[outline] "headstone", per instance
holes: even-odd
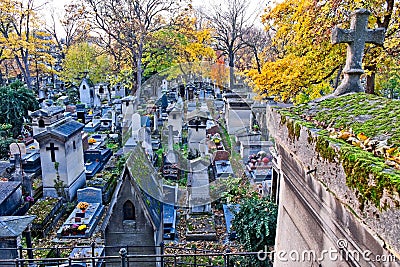
[[[14,143],[10,144],[10,151],[11,155],[15,155],[17,154],[22,156],[26,154],[26,147],[24,143]]]
[[[83,189],[78,189],[77,194],[77,198],[78,202],[98,203],[102,203],[102,191],[100,188],[88,187]]]
[[[136,113],[132,115],[132,138],[136,141],[138,141],[139,137],[139,132],[142,127],[141,126],[141,116],[137,113]]]
[[[335,95],[340,95],[352,92],[362,92],[363,88],[360,82],[360,77],[364,72],[362,68],[362,62],[365,44],[367,43],[371,43],[379,45],[383,44],[385,33],[385,28],[379,28],[372,30],[367,28],[368,24],[368,20],[370,13],[367,9],[357,9],[351,16],[351,24],[350,29],[347,30],[335,27],[332,32],[332,36],[331,40],[333,44],[343,43],[347,43],[347,54],[346,65],[343,71],[344,73],[344,78],[341,84],[334,92]]]
[[[164,80],[163,78],[162,83],[161,89],[162,93],[166,93],[168,90],[168,82],[165,78]]]
[[[168,151],[173,151],[173,127],[172,125],[168,125]]]

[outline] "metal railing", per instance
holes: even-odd
[[[80,266],[93,267],[120,267],[128,267],[141,266],[146,263],[153,266],[168,267],[184,266],[199,267],[225,267],[248,266],[272,266],[272,259],[273,255],[270,251],[261,255],[257,252],[214,252],[210,250],[206,250],[194,248],[179,248],[168,246],[151,246],[154,250],[159,249],[160,254],[133,254],[131,250],[147,248],[144,246],[107,247],[102,245],[103,250],[112,249],[119,249],[119,255],[104,255],[94,256],[96,247],[93,242],[90,246],[83,246],[78,248],[90,248],[92,256],[78,257],[61,257],[62,250],[73,248],[61,247],[48,248],[56,251],[54,257],[48,258],[40,258],[32,259],[32,257],[26,258],[23,257],[36,250],[40,250],[37,248],[34,249],[18,248],[18,258],[12,259],[0,259],[0,266],[3,267],[64,267],[76,267]],[[165,253],[166,249],[181,251],[179,253]],[[244,261],[246,265],[242,265]]]

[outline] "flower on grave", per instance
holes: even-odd
[[[83,224],[79,226],[78,229],[79,231],[83,231],[87,229],[87,226],[84,224]]]
[[[72,229],[68,226],[65,226],[62,230],[61,234],[62,236],[66,236],[70,234],[71,230]]]
[[[26,202],[34,202],[34,198],[31,196],[26,196],[25,199]]]
[[[90,138],[88,141],[89,144],[93,144],[97,142],[94,138]]]
[[[86,210],[88,208],[89,204],[86,202],[79,202],[77,205],[78,208],[82,210]]]
[[[77,224],[73,224],[72,227],[72,229],[76,229],[80,226]]]

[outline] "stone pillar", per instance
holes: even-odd
[[[172,125],[168,125],[168,151],[173,151],[173,127]]]
[[[21,181],[22,183],[23,177],[22,165],[21,158],[21,154],[14,154],[15,162],[15,171],[13,175],[13,180],[16,181]]]
[[[153,118],[153,131],[157,131],[157,129],[158,125],[157,125],[158,123],[157,112],[155,112]]]

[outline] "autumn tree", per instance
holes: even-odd
[[[263,62],[268,59],[270,54],[268,50],[271,46],[271,38],[270,33],[261,28],[253,27],[247,27],[243,32],[241,39],[244,44],[244,48],[238,51],[237,57],[238,61],[237,64],[237,68],[242,71],[246,71],[254,67],[255,67],[260,74]]]
[[[17,66],[19,71],[27,85],[29,89],[32,87],[31,70],[31,63],[32,55],[40,55],[46,49],[45,47],[51,42],[39,34],[40,22],[37,12],[40,7],[35,6],[34,0],[23,1],[19,0],[5,0],[0,2],[0,33],[2,44],[3,55],[7,53],[8,60],[14,61]]]
[[[100,34],[108,37],[108,48],[112,49],[117,46],[124,55],[126,62],[125,66],[134,67],[136,74],[136,93],[139,97],[141,90],[142,76],[143,68],[142,63],[144,48],[151,34],[165,27],[169,24],[168,17],[173,17],[173,13],[180,8],[180,3],[172,0],[144,0],[140,1],[118,0],[84,0],[85,3],[94,27],[101,32]]]
[[[72,1],[64,6],[64,12],[61,18],[56,14],[54,9],[50,9],[50,16],[51,18],[48,22],[46,26],[46,30],[53,38],[57,47],[57,50],[61,57],[61,58],[65,58],[65,53],[68,48],[74,44],[84,42],[90,40],[90,34],[91,28],[90,24],[86,20],[86,13],[85,6],[76,1]],[[60,34],[60,30],[56,27],[58,21],[60,23],[64,34]]]
[[[86,76],[90,78],[92,82],[97,83],[105,80],[105,78],[110,72],[110,68],[109,59],[108,55],[104,54],[100,48],[95,45],[87,43],[80,43],[70,46],[65,55],[62,72],[60,73],[60,77],[66,82],[75,84]]]
[[[181,63],[188,65],[192,63],[198,63],[204,61],[212,61],[215,57],[215,52],[212,46],[211,30],[208,24],[200,24],[194,14],[192,9],[188,9],[183,12],[173,19],[172,25],[153,33],[150,40],[145,46],[143,62],[145,69],[145,75],[154,74],[161,71]],[[180,71],[185,76],[185,68],[181,68]],[[195,68],[198,64],[196,64],[192,66]]]
[[[205,12],[204,15],[212,24],[215,30],[214,34],[214,38],[216,42],[216,49],[223,52],[222,55],[226,56],[228,60],[230,69],[230,88],[232,89],[234,85],[234,78],[235,56],[245,45],[242,38],[243,32],[246,27],[250,17],[247,13],[249,2],[248,0],[225,0],[218,5],[212,5],[212,10]]]
[[[389,21],[389,27],[386,34],[387,39],[383,48],[372,45],[367,45],[364,61],[368,76],[373,72],[368,66],[382,57],[386,51],[396,43],[396,33],[399,29],[394,26],[399,24],[394,21],[399,16],[381,16],[385,14],[395,14],[399,10],[395,8],[391,11],[387,9],[391,4],[392,0],[382,1],[345,1],[333,0],[321,2],[310,0],[288,0],[268,9],[263,16],[267,29],[273,36],[271,50],[275,52],[275,58],[264,63],[261,74],[255,68],[248,73],[256,91],[262,96],[274,96],[282,101],[305,102],[330,92],[337,87],[340,81],[340,75],[344,67],[346,50],[345,45],[333,45],[329,42],[333,26],[339,25],[343,28],[349,28],[349,16],[352,10],[362,7],[372,10],[373,14],[370,19],[369,27],[374,28],[381,25],[377,23],[378,20]],[[393,37],[388,38],[389,34]]]

